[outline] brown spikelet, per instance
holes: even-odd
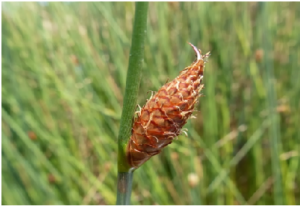
[[[197,55],[197,60],[189,66],[184,69],[174,80],[164,85],[153,97],[153,94],[140,111],[136,112],[137,116],[134,121],[132,129],[132,134],[129,141],[127,151],[127,155],[129,163],[133,168],[137,168],[150,158],[158,153],[182,132],[182,128],[192,114],[195,105],[200,94],[200,92],[203,87],[202,82],[205,62],[209,55],[209,53],[203,56],[201,55],[201,51],[197,49],[194,45],[190,44],[196,53]]]

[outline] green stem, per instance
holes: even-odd
[[[260,21],[262,28],[262,43],[265,54],[266,53],[264,61],[264,74],[263,76],[266,87],[267,93],[267,106],[270,113],[271,122],[269,130],[271,147],[271,156],[272,170],[274,181],[274,193],[273,191],[274,204],[279,205],[285,204],[285,196],[283,189],[284,187],[282,178],[281,167],[280,159],[279,159],[281,148],[280,149],[281,144],[280,131],[280,124],[276,110],[277,97],[274,82],[274,69],[273,62],[269,55],[273,50],[272,39],[272,32],[268,23],[269,18],[267,5],[264,1],[259,3],[262,15],[261,17],[262,21]]]
[[[118,190],[117,197],[117,205],[129,205],[130,203],[131,190],[132,186],[133,171],[129,171],[131,172],[119,172],[118,175],[118,183],[117,192]]]
[[[136,2],[134,22],[132,38],[132,43],[130,51],[130,55],[126,81],[126,85],[124,98],[122,114],[120,123],[120,127],[118,139],[118,185],[117,204],[129,204],[131,190],[132,180],[133,171],[128,163],[126,156],[126,148],[131,134],[132,122],[134,113],[136,108],[138,92],[141,79],[143,59],[144,53],[144,40],[146,35],[147,19],[148,2]],[[123,187],[118,187],[121,185]]]

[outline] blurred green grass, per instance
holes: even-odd
[[[300,3],[217,3],[203,2],[197,3],[157,2],[149,4],[148,27],[145,48],[145,61],[138,103],[143,106],[152,91],[157,91],[168,79],[172,79],[194,60],[194,53],[186,42],[191,42],[205,52],[212,51],[205,73],[205,88],[196,112],[197,118],[187,123],[188,137],[181,136],[160,154],[154,157],[135,172],[131,204],[300,204],[299,177],[300,123],[300,83],[299,78],[300,38]],[[2,204],[115,204],[117,171],[117,137],[127,70],[134,10],[134,3],[61,3],[54,2],[45,4],[33,3],[2,3]],[[188,179],[192,174],[198,178]]]

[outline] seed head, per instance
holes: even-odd
[[[172,81],[162,86],[156,94],[151,96],[151,97],[143,107],[137,112],[137,116],[134,121],[132,129],[132,133],[127,148],[127,156],[129,164],[134,168],[137,168],[153,156],[157,154],[166,146],[171,143],[173,139],[183,132],[182,128],[191,116],[200,93],[204,85],[202,83],[205,63],[210,54],[210,52],[203,56],[201,54],[201,50],[198,50],[194,45],[190,44],[196,53],[197,60],[187,67]]]

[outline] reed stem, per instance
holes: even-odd
[[[133,172],[127,160],[126,155],[126,149],[131,133],[132,124],[132,120],[136,106],[137,102],[137,97],[140,83],[141,79],[143,59],[144,55],[144,40],[146,35],[148,2],[135,2],[135,10],[134,23],[132,37],[132,42],[130,51],[129,64],[127,73],[126,84],[123,107],[120,125],[118,140],[118,179],[117,200],[117,204],[129,204],[130,202],[131,189],[132,185]]]
[[[119,172],[118,175],[117,199],[117,205],[128,205],[130,204],[130,200],[132,185],[133,171],[128,171],[130,172]]]

